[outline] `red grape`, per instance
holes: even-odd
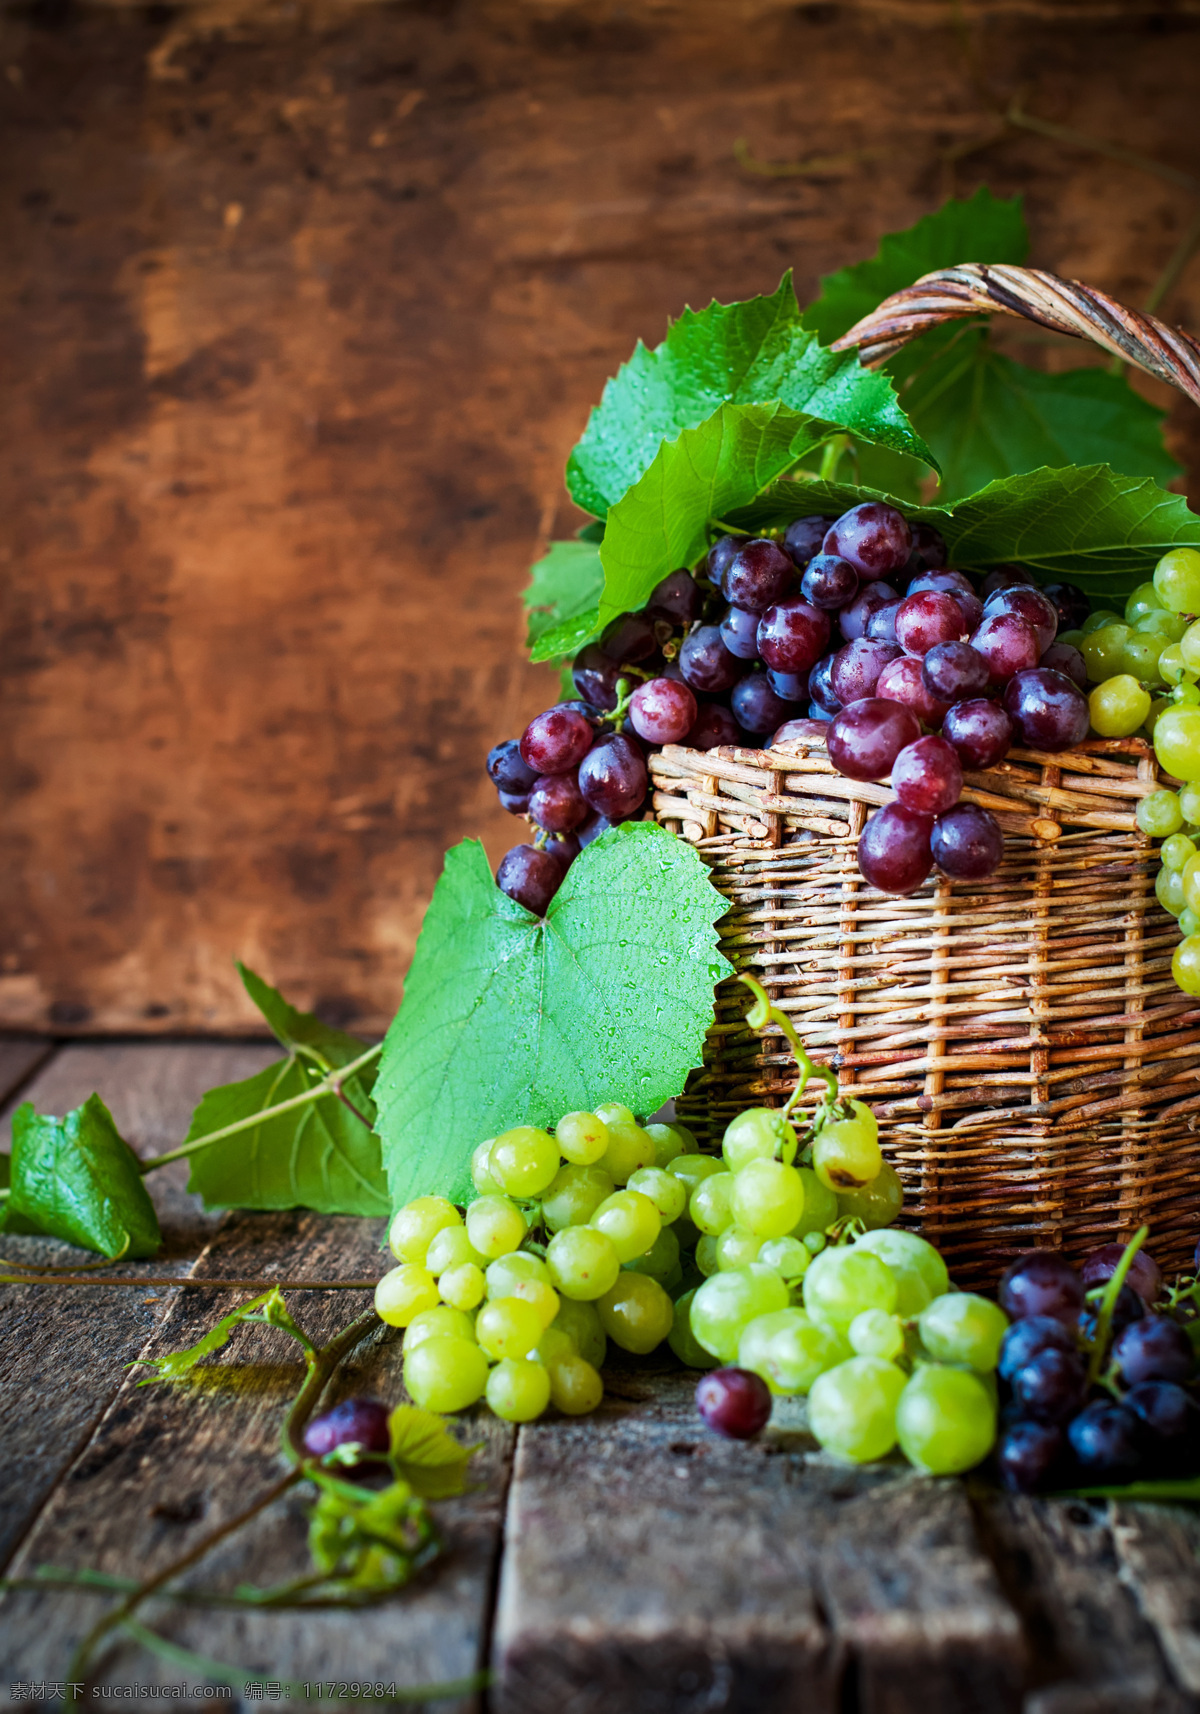
[[[1133,1256],[1126,1278],[1127,1283],[1149,1306],[1156,1302],[1162,1290],[1162,1276],[1159,1267],[1144,1250],[1139,1250]],[[1124,1253],[1124,1246],[1117,1242],[1099,1247],[1089,1255],[1080,1271],[1085,1288],[1105,1284],[1114,1272]]]
[[[498,794],[499,801],[502,808],[512,815],[525,816],[529,812],[530,796],[529,791],[512,793],[501,790]]]
[[[1195,1364],[1195,1356],[1190,1339],[1182,1326],[1165,1316],[1152,1315],[1132,1323],[1123,1330],[1114,1343],[1113,1356],[1122,1377],[1128,1385],[1155,1380],[1183,1383],[1191,1377]]]
[[[902,603],[898,600],[877,607],[868,618],[865,636],[871,640],[876,640],[898,645],[896,630],[897,617]]]
[[[1003,1380],[1011,1380],[1012,1375],[1044,1349],[1053,1348],[1063,1351],[1074,1352],[1078,1350],[1077,1336],[1073,1327],[1052,1316],[1035,1314],[1014,1321],[1003,1336],[997,1372]]]
[[[717,693],[730,689],[744,671],[744,666],[725,646],[719,628],[713,625],[702,625],[691,632],[682,645],[679,656],[679,666],[685,680],[693,689],[702,693]]]
[[[569,773],[540,776],[529,796],[529,815],[538,826],[551,833],[567,832],[587,818],[588,806],[580,793],[576,773]]]
[[[946,565],[947,549],[945,539],[933,525],[921,522],[911,524],[912,545],[909,562],[918,561],[923,568],[930,571],[939,570]]]
[[[685,737],[684,742],[689,748],[705,751],[721,745],[736,745],[743,742],[743,735],[728,707],[716,703],[709,703],[700,706],[696,722]]]
[[[830,654],[824,656],[813,666],[808,675],[808,693],[810,698],[831,714],[838,712],[843,705],[832,689],[831,676],[833,661],[837,656]]]
[[[874,581],[905,567],[913,546],[912,532],[907,522],[896,508],[881,502],[867,502],[856,506],[837,519],[827,532],[822,545],[824,553],[838,555],[850,561],[864,580]]]
[[[843,705],[872,696],[883,668],[902,653],[898,645],[866,638],[861,638],[846,644],[834,656],[830,672],[830,684],[834,694]]]
[[[499,866],[496,878],[499,889],[537,916],[544,916],[549,904],[561,884],[565,871],[560,862],[546,852],[528,844],[520,844],[506,853]]]
[[[932,868],[930,845],[931,818],[905,808],[901,803],[890,803],[875,812],[865,825],[858,844],[858,866],[865,879],[882,892],[897,895],[908,895],[923,883]]]
[[[581,698],[593,705],[606,710],[614,708],[618,701],[616,685],[621,673],[619,664],[604,654],[596,643],[586,645],[575,657],[572,666],[573,683]]]
[[[589,805],[613,821],[629,817],[639,808],[646,794],[648,775],[643,755],[637,745],[624,735],[618,734],[599,740],[583,759],[579,767],[579,789]]]
[[[1084,1408],[1069,1425],[1067,1434],[1078,1468],[1085,1479],[1094,1483],[1117,1484],[1132,1481],[1139,1472],[1142,1462],[1139,1421],[1134,1412],[1112,1400],[1095,1400]]]
[[[925,724],[933,726],[941,724],[949,705],[931,694],[923,677],[922,662],[918,657],[902,654],[886,664],[880,673],[875,689],[876,696],[896,701],[910,707]]]
[[[1003,858],[1003,834],[998,822],[987,810],[972,804],[960,803],[937,817],[931,837],[931,846],[934,862],[948,878],[956,880],[981,880],[993,873]]]
[[[830,623],[828,615],[801,597],[770,606],[760,621],[758,632],[759,655],[768,667],[781,671],[799,673],[809,671],[825,650],[829,641]]]
[[[1018,567],[1010,565],[1004,565],[995,568],[986,575],[982,587],[982,595],[985,602],[996,591],[1019,586],[1034,586],[1034,580],[1029,573]]]
[[[786,702],[799,702],[809,700],[810,694],[809,686],[810,674],[806,673],[796,674],[778,672],[774,669],[767,669],[766,676],[773,691]]]
[[[996,686],[1003,686],[1017,673],[1035,666],[1042,651],[1038,634],[1031,625],[1016,616],[1002,613],[989,615],[985,612],[984,618],[969,639],[971,646],[979,652],[987,662],[991,683]]]
[[[1013,723],[1000,706],[984,698],[975,698],[954,704],[945,715],[941,735],[953,745],[965,767],[976,771],[987,769],[1003,759],[1013,741]]]
[[[1078,1351],[1045,1347],[1011,1375],[1013,1399],[1021,1411],[1038,1420],[1053,1423],[1065,1423],[1079,1411],[1084,1402],[1087,1384],[1085,1365]]]
[[[1005,692],[1004,706],[1022,743],[1029,748],[1055,752],[1069,749],[1086,738],[1090,727],[1088,700],[1076,684],[1064,674],[1047,668],[1036,667],[1014,675]]]
[[[808,562],[801,583],[801,594],[816,607],[832,611],[839,609],[854,599],[859,587],[859,577],[855,568],[846,560],[835,556],[819,553]]]
[[[1011,1492],[1028,1494],[1052,1483],[1064,1449],[1064,1438],[1060,1425],[1027,1420],[1018,1420],[1010,1425],[1002,1435],[996,1450],[996,1458],[1003,1484]]]
[[[895,623],[897,640],[908,654],[924,655],[935,645],[960,640],[965,632],[963,610],[950,594],[932,590],[923,590],[906,596],[900,604]]]
[[[820,552],[822,541],[833,520],[819,515],[810,515],[796,520],[788,526],[781,544],[797,566],[802,569]]]
[[[875,780],[888,777],[900,751],[920,738],[920,724],[912,710],[900,704],[880,698],[863,698],[842,709],[831,721],[827,739],[830,761],[845,776],[859,780]]]
[[[891,772],[891,785],[900,803],[909,809],[928,815],[937,816],[950,809],[958,802],[962,787],[962,768],[957,754],[947,742],[935,735],[919,739],[902,750],[897,757]]]
[[[646,606],[647,616],[653,619],[660,618],[668,620],[674,625],[689,625],[699,617],[703,601],[700,590],[691,574],[684,568],[669,573],[653,590]]]
[[[680,743],[695,723],[698,710],[696,698],[687,684],[677,680],[660,677],[644,682],[632,694],[629,709],[629,720],[638,736],[653,744]]]
[[[589,844],[606,832],[615,824],[606,817],[592,810],[587,819],[574,832],[574,837],[581,848]],[[547,849],[555,844],[556,840],[547,840]],[[559,836],[566,839],[572,836]]]
[[[1057,583],[1045,586],[1042,592],[1054,605],[1058,618],[1058,630],[1065,631],[1081,628],[1091,611],[1089,597],[1080,589],[1071,583]]]
[[[985,617],[995,614],[1008,613],[1032,626],[1038,635],[1040,651],[1044,652],[1054,640],[1058,627],[1058,615],[1053,603],[1036,588],[1020,586],[996,592],[987,599],[984,609]]]
[[[1012,1263],[1001,1277],[998,1294],[1001,1309],[1014,1321],[1033,1316],[1050,1316],[1070,1327],[1076,1326],[1084,1300],[1083,1284],[1077,1273],[1059,1253],[1044,1248],[1025,1252]]]
[[[367,1453],[385,1454],[390,1450],[389,1408],[380,1401],[369,1397],[358,1396],[345,1399],[331,1409],[311,1419],[303,1430],[304,1449],[310,1456],[320,1458],[341,1447],[357,1446]],[[359,1463],[339,1465],[340,1473],[350,1475],[357,1471],[384,1468],[381,1461],[363,1459]]]
[[[499,791],[510,793],[528,793],[538,776],[536,770],[529,768],[521,758],[518,740],[506,740],[494,746],[489,752],[486,765],[488,774]]]
[[[879,608],[899,599],[897,592],[890,584],[878,582],[867,584],[851,602],[841,610],[838,616],[838,627],[846,641],[851,641],[864,635],[871,615]]]
[[[728,651],[740,660],[753,661],[758,657],[757,633],[760,617],[758,613],[734,606],[730,606],[721,620],[719,628],[722,641]]]
[[[1063,674],[1070,679],[1082,690],[1086,688],[1088,676],[1085,662],[1081,653],[1073,644],[1055,641],[1042,655],[1038,665],[1044,668],[1048,668]]]
[[[774,731],[790,712],[789,704],[774,691],[766,673],[752,673],[743,678],[733,689],[730,700],[732,713],[740,725],[749,732],[764,735]]]
[[[722,588],[725,569],[747,538],[727,535],[717,539],[709,549],[705,562],[705,572],[709,579],[718,589]]]
[[[595,817],[593,812],[589,811],[587,818],[576,830],[551,834],[544,843],[543,850],[556,859],[565,871],[579,853],[585,841],[581,838],[584,829]]]
[[[824,741],[826,734],[825,722],[812,719],[794,719],[786,722],[777,729],[770,740],[771,748],[790,739],[804,740],[809,743]]]
[[[722,587],[730,604],[752,611],[763,612],[781,600],[790,586],[795,574],[795,566],[792,560],[775,541],[765,538],[756,538],[743,543],[724,568]]]
[[[987,688],[990,674],[986,660],[969,644],[958,640],[936,645],[927,652],[922,663],[924,682],[931,693],[949,705],[961,700],[978,696]]]
[[[624,613],[609,623],[600,636],[600,650],[610,658],[620,663],[637,663],[648,659],[658,649],[658,641],[653,622],[645,613]]]
[[[708,1427],[724,1437],[743,1440],[755,1437],[769,1420],[772,1408],[772,1396],[766,1383],[757,1373],[734,1367],[726,1367],[710,1371],[697,1384],[695,1398],[697,1410]]]
[[[983,615],[983,605],[969,581],[963,573],[953,570],[920,573],[907,585],[906,594],[911,595],[927,589],[947,594],[957,602],[963,614],[964,624],[964,633],[968,634],[977,627]]]
[[[565,773],[576,767],[589,750],[595,735],[592,725],[583,715],[574,710],[554,708],[537,715],[527,727],[520,741],[520,754],[523,761],[538,774],[552,774]]]

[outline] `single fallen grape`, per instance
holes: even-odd
[[[858,1190],[837,1192],[837,1215],[858,1218],[868,1231],[890,1226],[900,1213],[903,1202],[903,1188],[896,1169],[885,1159],[876,1178]]]
[[[742,1440],[754,1438],[769,1421],[772,1406],[770,1390],[759,1376],[741,1368],[726,1367],[713,1370],[697,1383],[695,1398],[697,1410],[708,1427],[723,1437]]]
[[[958,1474],[974,1467],[989,1453],[995,1438],[995,1414],[991,1398],[979,1377],[962,1369],[925,1364],[918,1368],[903,1390],[896,1411],[896,1434],[902,1449],[912,1465],[934,1475]]]
[[[808,1405],[809,1429],[824,1449],[835,1456],[855,1462],[865,1462],[884,1457],[897,1442],[897,1409],[907,1378],[897,1366],[878,1357],[854,1357],[820,1374],[811,1387]]]
[[[331,1409],[310,1419],[304,1429],[303,1442],[305,1450],[310,1456],[321,1458],[338,1449],[354,1447],[365,1453],[386,1454],[390,1447],[389,1410],[380,1400],[362,1396],[355,1396],[343,1400]],[[383,1467],[375,1461],[365,1458],[359,1461],[340,1464],[340,1470],[346,1474]]]
[[[742,1329],[737,1348],[738,1365],[760,1375],[773,1393],[788,1395],[808,1392],[818,1376],[852,1356],[851,1348],[843,1336],[817,1323],[798,1306],[758,1315]]]
[[[690,1308],[691,1329],[702,1346],[724,1362],[731,1362],[736,1354],[742,1329],[757,1316],[787,1307],[788,1293],[783,1281],[772,1270],[756,1263],[743,1269],[712,1273],[697,1289]]]
[[[462,1216],[457,1208],[445,1198],[424,1195],[401,1207],[394,1216],[389,1227],[388,1245],[397,1260],[424,1265],[431,1240],[443,1229],[462,1226]]]
[[[959,1292],[947,1292],[935,1298],[920,1314],[918,1324],[922,1343],[931,1356],[942,1363],[965,1364],[976,1371],[990,1372],[996,1368],[1003,1340],[1009,1325],[1008,1319],[998,1305],[979,1295]]]
[[[903,1352],[905,1343],[904,1327],[901,1318],[878,1309],[868,1309],[858,1314],[850,1324],[847,1335],[849,1344],[856,1355],[876,1357],[892,1361]]]
[[[852,1247],[837,1246],[825,1249],[815,1257],[804,1277],[802,1287],[804,1307],[814,1319],[844,1334],[855,1317],[864,1309],[878,1308],[890,1313],[896,1309],[898,1296],[897,1279],[883,1260],[856,1244]]]
[[[1183,816],[1178,794],[1166,789],[1159,789],[1138,801],[1135,819],[1140,830],[1155,838],[1165,839],[1176,834],[1183,824]]]
[[[384,1274],[376,1285],[374,1297],[375,1309],[381,1320],[393,1326],[406,1327],[416,1315],[437,1305],[439,1298],[438,1284],[427,1269],[416,1263],[404,1263]]]
[[[549,1372],[541,1363],[524,1359],[504,1358],[492,1369],[486,1380],[486,1400],[494,1414],[506,1421],[523,1422],[534,1420],[543,1413],[550,1401],[551,1387]]]
[[[422,1408],[443,1414],[464,1409],[477,1402],[488,1384],[488,1360],[476,1342],[460,1338],[440,1336],[424,1341],[405,1355],[403,1367],[404,1385],[413,1401]]]
[[[645,1355],[655,1349],[667,1337],[673,1326],[674,1308],[670,1298],[658,1281],[641,1273],[623,1269],[612,1287],[595,1303],[605,1334],[624,1350]]]
[[[599,1298],[613,1286],[620,1271],[620,1259],[612,1240],[603,1232],[589,1226],[567,1226],[552,1237],[547,1248],[546,1259],[554,1286],[566,1298],[589,1301]]]
[[[524,1215],[514,1202],[504,1195],[479,1196],[466,1210],[466,1227],[471,1243],[480,1254],[492,1260],[518,1249],[526,1234],[527,1228]]]
[[[856,1241],[853,1253],[870,1255],[885,1263],[897,1287],[895,1311],[906,1319],[918,1315],[930,1303],[948,1291],[949,1277],[945,1262],[935,1246],[916,1234],[893,1228],[883,1228],[866,1233]]]

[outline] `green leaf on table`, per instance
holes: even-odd
[[[546,555],[531,567],[529,584],[522,596],[527,612],[527,645],[535,662],[558,658],[582,647],[596,629],[598,603],[603,584],[603,573],[597,541],[575,539],[551,542]],[[567,643],[558,648],[554,635],[566,628]]]
[[[428,1192],[464,1201],[473,1194],[469,1168],[471,1153],[481,1140],[522,1122],[543,1125],[568,1112],[615,1100],[647,1114],[680,1091],[689,1070],[699,1064],[713,1013],[713,989],[731,969],[718,950],[714,922],[728,909],[694,850],[653,823],[625,823],[600,837],[576,858],[543,920],[498,891],[480,842],[467,839],[449,852],[424,921],[399,1011],[386,1038],[376,1089],[385,1163],[395,1206]]]
[[[439,1500],[461,1494],[464,1489],[467,1466],[481,1443],[465,1447],[450,1433],[444,1418],[414,1405],[401,1403],[389,1414],[390,1454],[400,1476],[424,1499]]]
[[[192,1154],[188,1189],[201,1195],[208,1208],[235,1207],[261,1210],[303,1207],[319,1212],[376,1216],[386,1214],[390,1205],[374,1125],[373,1064],[348,1079],[344,1092],[356,1111],[330,1093],[221,1139]],[[238,965],[245,987],[289,1055],[249,1079],[207,1092],[194,1112],[186,1143],[221,1130],[312,1089],[328,1071],[349,1064],[368,1050],[366,1043],[291,1007],[279,993],[246,967]]]
[[[108,1256],[148,1257],[159,1249],[161,1236],[155,1212],[146,1190],[137,1157],[121,1137],[108,1109],[96,1093],[62,1118],[37,1114],[28,1101],[14,1112],[10,1194],[7,1201],[13,1220],[8,1230],[32,1229]]]
[[[273,1288],[224,1316],[193,1345],[182,1350],[148,1358],[137,1359],[130,1367],[144,1365],[153,1367],[154,1372],[137,1383],[143,1385],[186,1379],[202,1359],[225,1346],[236,1327],[248,1320],[263,1321],[267,1317],[257,1312],[265,1308],[268,1312],[277,1305],[283,1307],[283,1300],[277,1288]]]
[[[714,302],[698,313],[687,309],[671,327],[665,341],[651,352],[640,341],[628,363],[610,380],[567,464],[567,484],[573,500],[585,510],[604,517],[649,469],[661,445],[706,421],[722,404],[750,405],[774,402],[852,433],[860,440],[879,443],[924,459],[929,452],[899,409],[889,379],[864,369],[854,354],[829,352],[804,324],[788,272],[775,293],[728,305]]]

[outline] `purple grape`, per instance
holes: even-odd
[[[783,538],[782,545],[798,568],[803,569],[820,551],[822,542],[833,520],[819,515],[810,515],[794,521],[787,529]]]
[[[758,652],[765,664],[775,670],[793,673],[808,672],[827,649],[830,633],[830,621],[827,614],[800,597],[771,606],[762,616],[758,630]]]
[[[536,770],[530,768],[521,758],[518,740],[506,740],[494,746],[489,752],[486,765],[489,777],[500,792],[528,794],[538,776]]]
[[[499,889],[535,915],[544,916],[549,904],[561,884],[565,871],[554,857],[530,844],[520,844],[511,849],[501,860],[496,877]]]
[[[642,752],[628,737],[619,734],[598,741],[579,764],[579,790],[588,804],[612,821],[628,818],[639,808],[646,795],[648,776]]]
[[[1086,738],[1090,728],[1088,700],[1078,686],[1063,674],[1047,668],[1036,667],[1017,673],[1010,681],[1004,694],[1004,706],[1012,721],[1019,740],[1028,748],[1051,752],[1067,751]]]
[[[963,615],[963,634],[969,634],[977,627],[983,616],[983,605],[969,581],[961,572],[951,570],[924,573],[914,578],[907,587],[906,594],[910,595],[926,590],[947,594],[957,602]]]
[[[732,713],[739,724],[748,732],[763,735],[773,732],[790,713],[789,704],[772,689],[767,675],[763,673],[752,673],[741,679],[732,691],[730,701]]]
[[[1012,1321],[1034,1316],[1051,1316],[1071,1328],[1075,1328],[1084,1300],[1084,1288],[1078,1274],[1058,1252],[1042,1249],[1024,1252],[1012,1263],[1001,1278],[998,1294],[1000,1305]]]
[[[1080,629],[1091,611],[1089,598],[1081,589],[1070,583],[1046,585],[1042,592],[1054,605],[1058,618],[1058,631],[1066,631]]]
[[[987,810],[972,804],[960,803],[937,817],[931,836],[931,847],[934,863],[951,880],[982,880],[994,873],[1003,859],[1003,834],[999,824]]]
[[[498,796],[501,807],[511,814],[521,816],[528,814],[530,802],[530,792],[512,793],[504,791],[499,791]]]
[[[1123,1379],[1130,1387],[1146,1381],[1160,1380],[1181,1383],[1190,1379],[1194,1366],[1193,1347],[1187,1334],[1179,1324],[1163,1315],[1150,1315],[1127,1326],[1114,1342],[1113,1355]]]
[[[581,823],[588,815],[588,806],[581,795],[575,771],[569,773],[540,776],[529,796],[529,815],[538,826],[551,833],[567,832]]]
[[[807,743],[824,742],[826,721],[810,718],[808,719],[793,719],[786,722],[778,728],[771,738],[771,747],[792,739],[802,740]]]
[[[713,625],[702,625],[693,630],[682,644],[679,656],[679,666],[685,680],[692,689],[701,693],[714,694],[730,689],[744,673],[744,666],[725,646],[719,628]]]
[[[990,614],[985,613],[983,620],[969,638],[970,645],[982,655],[988,666],[991,684],[998,687],[1006,684],[1017,673],[1035,667],[1042,651],[1037,632],[1029,624],[1010,614]]]
[[[979,771],[992,767],[1004,757],[1012,743],[1013,727],[1009,717],[1000,706],[982,698],[956,703],[946,713],[942,727],[942,735],[956,750],[965,768]]]
[[[705,562],[705,571],[708,578],[719,589],[723,589],[724,570],[747,538],[727,535],[717,539],[708,551]]]
[[[820,704],[814,701],[809,702],[807,714],[807,723],[818,723],[823,727],[828,725],[834,716]]]
[[[685,568],[670,573],[653,589],[645,610],[650,619],[665,619],[675,627],[690,625],[700,616],[704,598],[693,577]]]
[[[931,694],[923,677],[921,658],[902,654],[884,666],[876,683],[875,695],[899,702],[912,709],[921,721],[930,726],[940,725],[947,712],[948,705]]]
[[[1074,1330],[1062,1321],[1048,1315],[1032,1315],[1011,1324],[1002,1341],[998,1372],[1002,1379],[1009,1381],[1014,1373],[1044,1349],[1078,1352],[1078,1342]]]
[[[725,567],[722,587],[731,605],[761,613],[783,600],[794,578],[795,568],[793,561],[776,542],[767,538],[756,538],[743,543]]]
[[[576,767],[591,747],[595,734],[590,722],[575,710],[551,709],[533,718],[519,742],[521,759],[540,775],[565,773]]]
[[[602,721],[605,711],[581,697],[557,702],[553,708],[572,711],[582,714],[590,723],[595,724]]]
[[[1135,1321],[1143,1319],[1147,1312],[1145,1302],[1124,1282],[1120,1289],[1111,1314],[1110,1333],[1114,1337],[1126,1326]],[[1080,1335],[1086,1343],[1092,1343],[1095,1339],[1098,1328],[1100,1300],[1093,1299],[1087,1304],[1081,1314],[1079,1325]]]
[[[1015,1403],[1023,1414],[1044,1422],[1065,1423],[1083,1406],[1087,1389],[1087,1375],[1084,1361],[1078,1351],[1066,1351],[1052,1347],[1044,1347],[1012,1374],[1010,1382]]]
[[[822,543],[823,552],[848,559],[865,581],[874,581],[904,568],[912,551],[913,541],[911,528],[898,510],[882,502],[867,502],[856,506],[841,516],[829,529]]]
[[[564,870],[568,868],[580,851],[584,842],[581,837],[582,827],[588,824],[583,822],[577,830],[551,834],[545,841],[543,849],[558,862]],[[589,811],[588,822],[594,819],[593,814]]]
[[[830,654],[822,657],[812,668],[808,674],[808,693],[811,699],[832,715],[837,713],[843,705],[832,689],[831,674],[836,654]]]
[[[891,772],[891,785],[899,802],[907,808],[926,815],[939,816],[957,804],[962,788],[962,770],[957,754],[948,743],[935,735],[919,739],[902,750],[897,757]],[[936,845],[931,845],[937,862]]]
[[[922,665],[924,681],[931,694],[948,705],[982,695],[989,683],[989,670],[986,662],[970,644],[960,641],[950,641],[935,645],[925,654]]]
[[[723,745],[737,745],[743,743],[744,737],[730,710],[722,704],[711,703],[700,706],[696,722],[686,736],[684,742],[688,748],[704,751]]]
[[[708,1372],[697,1384],[695,1398],[697,1410],[708,1427],[723,1437],[741,1440],[754,1438],[770,1419],[773,1399],[766,1382],[753,1372],[735,1367],[725,1367]]]
[[[896,638],[906,652],[923,657],[934,646],[962,640],[965,634],[963,609],[951,595],[933,590],[924,590],[904,597],[896,616]]]
[[[766,676],[769,683],[776,695],[786,702],[802,702],[810,699],[809,681],[811,676],[807,673],[795,674],[778,672],[773,669],[767,669]]]
[[[649,658],[658,649],[658,641],[653,622],[645,613],[624,613],[611,621],[601,634],[599,647],[611,659],[620,663],[637,664]]]
[[[1144,1250],[1138,1250],[1133,1256],[1125,1281],[1149,1307],[1156,1302],[1162,1291],[1162,1277],[1159,1267]],[[1124,1245],[1112,1243],[1100,1247],[1088,1255],[1082,1267],[1081,1276],[1085,1289],[1105,1284],[1115,1271],[1124,1253]]]
[[[1122,1401],[1140,1423],[1142,1444],[1157,1463],[1165,1464],[1167,1475],[1195,1469],[1200,1459],[1200,1406],[1192,1396],[1176,1383],[1164,1381],[1148,1381],[1132,1387]]]
[[[1013,1493],[1029,1494],[1050,1485],[1063,1456],[1064,1440],[1061,1428],[1056,1424],[1025,1420],[1019,1420],[1010,1425],[1002,1435],[997,1447],[996,1457],[1003,1486]]]
[[[827,741],[830,761],[844,776],[863,781],[888,778],[899,752],[920,738],[920,725],[912,710],[886,699],[866,697],[849,704],[836,715],[830,724]]]
[[[836,611],[854,599],[859,587],[859,577],[857,571],[848,561],[838,557],[818,553],[807,565],[801,583],[801,593],[805,599],[823,610]]]
[[[1058,627],[1058,615],[1053,603],[1036,588],[1021,586],[993,593],[984,603],[984,617],[1004,613],[1023,620],[1037,632],[1041,653],[1049,648],[1055,637]]]
[[[871,885],[888,894],[905,895],[915,891],[927,877],[932,866],[929,844],[931,818],[912,811],[897,803],[891,803],[878,810],[867,822],[859,839],[857,854],[860,872]]]
[[[990,596],[998,591],[1019,586],[1034,586],[1034,581],[1031,575],[1018,567],[1010,565],[1004,565],[995,568],[986,575],[982,587],[982,595],[985,602]]]
[[[876,608],[868,619],[865,635],[867,639],[880,641],[899,646],[896,631],[897,618],[902,602],[895,601]]]
[[[760,614],[742,608],[730,606],[720,622],[720,636],[727,650],[741,661],[752,661],[758,658],[757,636]]]
[[[839,630],[846,641],[851,641],[865,635],[870,617],[877,609],[899,599],[897,592],[890,584],[880,582],[867,584],[859,593],[838,615]]]
[[[903,652],[898,646],[864,637],[846,644],[835,654],[830,671],[830,684],[834,694],[843,705],[872,696],[883,668]]]
[[[1060,672],[1072,680],[1081,690],[1086,689],[1088,677],[1086,664],[1080,651],[1073,645],[1056,640],[1042,655],[1039,662],[1039,666]]]
[[[1099,1400],[1086,1406],[1068,1426],[1067,1436],[1084,1481],[1107,1485],[1131,1481],[1138,1473],[1142,1462],[1140,1425],[1137,1415],[1116,1402]]]
[[[389,1408],[380,1401],[366,1396],[356,1396],[345,1399],[331,1409],[310,1419],[304,1430],[303,1441],[305,1450],[311,1457],[322,1458],[342,1447],[357,1446],[365,1453],[385,1454],[390,1450]],[[340,1473],[350,1475],[357,1471],[385,1468],[379,1460],[363,1459],[359,1463],[339,1465]]]
[[[910,526],[912,542],[910,554],[910,563],[917,562],[924,570],[935,571],[944,568],[948,557],[945,539],[933,525],[918,521]]]
[[[629,710],[629,720],[636,734],[650,743],[658,745],[681,742],[695,723],[698,710],[696,698],[686,683],[661,677],[644,682],[632,694]]]
[[[559,836],[561,838],[575,838],[580,848],[587,846],[616,824],[597,812],[592,811],[586,820],[575,830],[573,835]],[[554,839],[546,841],[548,850],[556,843]]]
[[[605,710],[614,708],[618,701],[616,686],[621,674],[619,665],[604,654],[596,643],[586,645],[575,657],[572,666],[572,681],[581,698],[592,705]]]

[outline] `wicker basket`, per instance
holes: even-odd
[[[1166,1270],[1190,1268],[1200,1224],[1200,1006],[1179,991],[1169,972],[1179,927],[1154,898],[1155,847],[1135,826],[1136,801],[1160,783],[1152,749],[1139,739],[1097,740],[1063,755],[1014,750],[1000,767],[967,777],[964,797],[993,811],[1006,833],[1006,856],[997,874],[975,885],[933,878],[909,898],[886,897],[860,879],[854,847],[870,809],[892,797],[888,787],[842,778],[815,737],[764,750],[666,748],[651,759],[656,817],[697,847],[730,904],[720,943],[736,969],[754,972],[797,1025],[808,1049],[875,1106],[885,1151],[906,1184],[906,1213],[946,1254],[957,1282],[992,1287],[1004,1260],[1034,1244],[1060,1247],[1073,1258],[1148,1221],[1154,1256]],[[861,345],[875,363],[939,319],[996,307],[1090,338],[1180,387],[1200,404],[1200,346],[1086,288],[1026,270],[964,267],[931,277],[886,303],[840,343]],[[721,986],[705,1062],[677,1104],[680,1117],[713,1142],[741,1106],[782,1101],[793,1084],[792,1060],[778,1037],[763,1047],[745,1027],[746,990],[732,980]]]

